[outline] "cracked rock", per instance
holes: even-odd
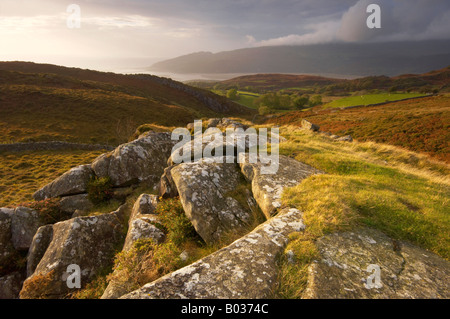
[[[277,268],[276,264],[277,256],[281,253],[288,242],[288,237],[290,233],[304,230],[301,212],[296,209],[286,208],[276,216],[255,228],[252,232],[210,255],[192,264],[160,278],[122,297],[124,299],[166,299],[191,298],[196,299],[219,298],[243,298],[248,299],[271,298],[277,281]]]
[[[380,231],[367,228],[362,228],[351,232],[337,233],[322,237],[317,242],[317,246],[320,253],[320,259],[314,262],[309,269],[308,285],[303,297],[324,299],[333,298],[367,298],[371,299],[398,298],[450,298],[450,292],[450,263],[434,254],[405,242],[394,241]]]

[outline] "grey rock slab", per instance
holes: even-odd
[[[186,298],[201,299],[246,298],[251,299],[270,298],[277,281],[277,258],[289,241],[288,237],[290,233],[302,231],[304,227],[301,212],[296,209],[286,208],[273,218],[260,225],[248,234],[229,245],[202,259],[190,265],[162,277],[122,297],[124,299],[171,299]]]
[[[159,187],[159,195],[163,198],[172,198],[178,196],[178,192],[175,184],[172,178],[171,171],[171,169],[175,166],[170,166],[166,168],[165,169],[163,174],[161,177]]]
[[[162,243],[166,237],[164,233],[153,224],[158,222],[158,217],[155,213],[157,202],[157,195],[141,194],[136,201],[133,207],[129,222],[129,226],[123,249],[126,250],[130,249],[136,240],[143,238],[149,238],[154,240],[158,244]]]
[[[52,239],[53,235],[53,225],[46,225],[39,228],[33,238],[27,257],[27,277],[30,277],[34,272],[37,266],[44,255]]]
[[[311,264],[309,269],[308,286],[302,298],[317,298],[321,299],[336,298],[362,299],[413,298],[450,298],[450,263],[434,254],[405,242],[395,241],[378,230],[362,228],[355,231],[331,234],[320,238],[317,242],[320,258]]]
[[[126,186],[146,182],[151,185],[156,185],[162,175],[173,146],[177,142],[171,140],[171,134],[166,132],[159,133],[149,132],[142,135],[137,139],[131,142],[120,145],[114,151],[103,154],[92,162],[92,168],[98,177],[110,177],[112,182],[115,187]]]
[[[241,175],[233,157],[228,160],[232,163],[224,163],[225,159],[217,164],[214,160],[206,158],[196,162],[179,164],[171,170],[172,177],[179,193],[180,199],[187,217],[189,218],[197,232],[207,243],[213,243],[221,239],[221,236],[230,230],[236,231],[243,230],[248,224],[252,222],[252,215],[250,209],[241,206],[237,200],[228,195],[232,191],[241,183]]]
[[[320,127],[319,126],[308,121],[304,119],[301,122],[301,127],[304,129],[314,131],[318,131]]]
[[[6,208],[0,208],[0,269],[10,264],[15,255],[15,251],[14,247],[12,243],[12,234],[11,230],[12,222],[12,216],[14,213],[14,209]]]
[[[80,195],[75,195],[62,197],[59,203],[59,206],[62,211],[68,213],[72,214],[76,211],[82,211],[86,212],[90,211],[94,207],[93,203],[89,200],[88,194],[78,194]]]
[[[14,212],[11,216],[11,233],[12,243],[15,249],[20,250],[28,250],[31,244],[33,238],[39,227],[43,225],[38,213],[30,208],[24,207],[17,207]]]
[[[34,199],[38,201],[43,200],[48,198],[52,198],[61,196],[74,195],[82,193],[86,193],[89,181],[93,174],[93,172],[90,165],[81,165],[71,169],[50,183],[46,185],[33,194]]]
[[[157,204],[157,195],[141,194],[133,205],[132,212],[130,217],[128,230],[122,251],[129,251],[137,240],[147,238],[152,239],[157,244],[162,243],[166,238],[165,234],[152,223],[158,223],[158,216],[154,214]],[[111,280],[100,299],[116,299],[129,292],[126,286],[116,280]]]
[[[119,210],[115,212],[96,216],[80,217],[57,223],[53,225],[53,237],[45,253],[33,274],[24,282],[24,286],[21,292],[21,298],[37,298],[39,293],[34,290],[33,286],[33,282],[36,277],[45,278],[45,282],[41,283],[46,285],[45,297],[50,298],[63,298],[67,293],[74,292],[67,284],[66,280],[70,274],[66,272],[69,265],[79,265],[81,272],[81,287],[84,287],[96,275],[98,271],[112,264],[112,259],[118,244],[122,242],[123,238],[123,219],[122,212]]]
[[[301,162],[283,155],[278,156],[278,169],[271,174],[262,174],[262,167],[267,166],[258,159],[256,163],[250,163],[248,155],[241,154],[240,161],[241,170],[246,179],[251,181],[253,195],[256,201],[267,218],[270,218],[281,206],[281,197],[283,190],[287,187],[292,187],[297,185],[310,176],[323,173],[321,171]]]

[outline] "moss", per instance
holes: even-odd
[[[87,186],[87,191],[89,200],[94,204],[97,205],[101,204],[107,201],[112,198],[113,194],[112,190],[113,186],[111,180],[109,176],[100,178],[95,176],[91,178]]]
[[[159,217],[160,228],[167,230],[165,232],[169,241],[173,242],[175,245],[179,246],[183,243],[190,239],[200,239],[194,228],[192,224],[185,214],[179,198],[175,198],[171,199],[167,199],[159,202],[156,209],[156,213]]]

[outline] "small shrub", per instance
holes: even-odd
[[[112,267],[110,266],[102,269],[98,272],[94,279],[93,279],[83,288],[73,293],[69,294],[68,298],[75,299],[100,299],[107,287],[108,283],[107,279],[107,275],[112,272]]]
[[[270,108],[266,106],[263,105],[258,108],[259,115],[266,115],[270,113]]]
[[[88,198],[93,204],[98,205],[103,203],[112,198],[113,194],[112,189],[112,183],[110,177],[104,177],[100,178],[96,177],[92,177],[87,186]]]
[[[36,201],[28,203],[21,204],[21,206],[28,207],[38,212],[39,216],[41,220],[44,224],[51,224],[68,219],[71,215],[62,211],[59,204],[60,200],[59,198],[50,198],[40,201]]]
[[[131,291],[140,287],[145,284],[158,278],[158,269],[153,258],[154,252],[157,246],[151,239],[139,239],[133,244],[132,248],[127,251],[123,251],[117,254],[115,258],[114,272],[106,277],[108,282],[114,281],[114,285],[122,288],[127,291]]]
[[[20,293],[20,299],[47,299],[48,288],[53,278],[54,274],[54,270],[53,270],[46,274],[39,274],[35,275],[27,280],[24,284],[22,289]]]
[[[168,239],[178,246],[185,242],[191,238],[195,238],[199,237],[190,221],[185,215],[184,211],[179,198],[171,198],[173,199],[162,200],[158,205],[156,212],[159,215],[160,223],[166,231]]]

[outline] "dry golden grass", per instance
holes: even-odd
[[[317,238],[332,232],[349,230],[361,226],[367,226],[379,229],[395,239],[407,241],[436,253],[446,259],[450,259],[450,216],[448,212],[450,193],[449,165],[419,154],[393,146],[371,142],[359,143],[337,142],[327,137],[291,127],[282,127],[281,134],[287,138],[286,142],[280,144],[280,152],[324,171],[326,174],[312,176],[298,185],[285,190],[283,194],[284,205],[297,208],[302,211],[306,229],[304,234],[296,237],[286,249],[300,249],[300,258],[291,264],[284,255],[280,263],[280,283],[275,297],[283,298],[300,298],[307,281],[307,270],[315,251],[311,245]]]
[[[104,151],[86,151],[76,150],[74,151],[44,151],[32,152],[0,153],[0,207],[9,206],[16,206],[24,202],[33,201],[32,194],[40,188],[58,177],[71,168],[83,164],[89,164],[99,155]]]

